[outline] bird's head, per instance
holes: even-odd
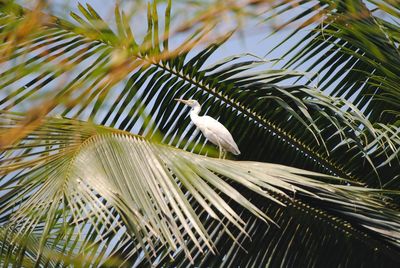
[[[196,107],[200,107],[200,104],[195,100],[190,99],[188,100],[180,99],[176,99],[174,100],[185,104],[193,108]]]

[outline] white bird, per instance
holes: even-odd
[[[174,99],[191,107],[190,116],[191,120],[196,126],[210,142],[218,146],[219,150],[219,159],[222,155],[225,158],[226,151],[233,153],[235,155],[239,155],[240,151],[231,134],[222,124],[215,119],[207,115],[203,116],[199,116],[199,112],[201,111],[201,106],[196,100],[192,100]]]

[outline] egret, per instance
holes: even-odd
[[[185,104],[191,107],[190,116],[191,120],[207,139],[212,143],[219,147],[219,158],[225,158],[225,153],[230,152],[235,155],[239,155],[240,151],[231,134],[220,122],[213,118],[207,115],[203,116],[199,116],[199,112],[201,111],[201,105],[195,100],[174,99],[177,101]]]

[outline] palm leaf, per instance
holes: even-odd
[[[232,57],[209,67],[204,67],[205,62],[222,43],[212,44],[197,54],[189,58],[187,52],[203,38],[203,33],[195,34],[178,49],[170,52],[160,48],[156,14],[153,8],[149,8],[148,31],[142,44],[138,46],[129,27],[124,21],[122,13],[116,10],[119,35],[115,34],[90,6],[86,8],[79,6],[84,17],[73,14],[79,25],[49,17],[39,34],[27,37],[35,45],[20,47],[24,50],[8,57],[15,60],[17,56],[30,57],[32,52],[40,48],[47,47],[44,52],[18,65],[23,71],[18,79],[14,77],[3,85],[4,89],[39,70],[41,74],[4,98],[2,104],[4,109],[21,109],[22,103],[32,103],[31,96],[36,96],[38,91],[46,91],[46,87],[71,70],[78,70],[79,74],[68,84],[50,95],[52,99],[36,112],[42,116],[51,111],[85,119],[89,118],[112,127],[153,136],[154,130],[163,132],[163,141],[184,148],[201,148],[205,141],[189,124],[189,119],[182,114],[184,106],[172,105],[174,97],[198,98],[209,115],[217,117],[232,130],[242,134],[237,139],[243,152],[242,159],[252,159],[295,165],[300,168],[339,175],[350,180],[366,181],[373,186],[379,186],[394,177],[384,169],[376,170],[380,163],[387,161],[389,165],[396,159],[385,154],[371,155],[367,149],[373,144],[378,147],[385,143],[376,141],[378,133],[354,106],[342,117],[342,106],[352,106],[340,99],[333,99],[323,95],[317,89],[301,86],[285,86],[284,81],[296,77],[302,77],[301,73],[283,70],[249,71],[264,62],[252,59],[245,61],[237,57]],[[46,64],[58,58],[69,68],[59,70],[59,63],[46,69]],[[145,124],[140,119],[145,110],[156,124]],[[4,9],[5,14],[12,17],[25,11],[12,9]],[[64,46],[56,45],[60,42],[69,44],[65,50],[53,55],[49,52],[60,50]],[[12,75],[14,68],[3,73],[6,81],[6,74]],[[31,68],[26,67],[40,59],[42,61]],[[231,120],[231,114],[237,114],[237,120]],[[67,58],[61,57],[67,52],[72,55]],[[86,63],[87,58],[92,56],[92,60]],[[127,82],[122,81],[129,75]],[[164,37],[164,46],[168,38]],[[14,138],[19,136],[7,135]]]
[[[350,100],[367,115],[368,119],[374,126],[377,135],[371,145],[380,143],[382,147],[365,146],[371,153],[371,159],[378,159],[378,167],[388,163],[399,156],[398,144],[399,135],[395,133],[398,128],[399,94],[398,86],[399,56],[397,45],[398,41],[398,25],[395,21],[399,18],[398,5],[379,1],[345,1],[319,1],[313,6],[310,1],[290,1],[285,3],[281,2],[277,3],[278,13],[267,17],[267,21],[286,14],[299,14],[300,12],[312,14],[312,23],[304,23],[304,16],[293,16],[284,23],[280,24],[277,28],[294,27],[290,35],[272,50],[297,38],[296,43],[284,54],[285,68],[302,68],[316,75],[308,83],[318,83],[321,90],[328,92],[333,96],[338,96]],[[395,181],[400,169],[399,161],[392,161],[386,171],[381,170],[381,176],[386,177],[388,181]],[[302,34],[302,38],[298,41],[299,32],[307,27],[312,29],[306,34]],[[381,159],[379,155],[387,155]],[[398,184],[391,186],[397,188]]]
[[[396,187],[398,172],[387,167],[399,160],[384,152],[398,151],[397,126],[372,125],[357,108],[339,98],[328,98],[313,87],[287,85],[291,78],[302,77],[301,73],[284,70],[258,71],[264,60],[234,56],[206,67],[207,60],[229,35],[194,54],[190,52],[205,36],[206,29],[200,30],[175,50],[167,51],[168,35],[159,35],[156,5],[149,5],[148,30],[143,42],[138,42],[134,37],[126,16],[117,8],[115,12],[117,28],[115,32],[90,6],[80,8],[82,15],[72,14],[77,24],[10,5],[1,8],[4,20],[2,53],[4,62],[14,67],[4,69],[2,91],[11,90],[0,104],[2,108],[10,110],[29,110],[29,116],[2,114],[3,123],[1,165],[2,174],[1,189],[5,191],[2,197],[1,222],[10,235],[3,238],[7,258],[12,254],[32,260],[39,265],[67,264],[79,259],[83,266],[112,266],[122,260],[134,266],[163,265],[185,266],[189,263],[201,265],[271,265],[280,260],[300,265],[322,264],[326,261],[343,265],[360,260],[357,255],[367,251],[369,257],[362,260],[366,264],[375,263],[390,266],[398,260],[398,216],[389,197],[397,192],[372,190],[343,184],[360,185],[357,181],[377,186]],[[204,154],[212,154],[204,140],[190,125],[183,106],[173,103],[174,97],[198,98],[208,114],[217,118],[232,131],[243,152],[241,159],[269,161],[341,176],[343,180],[320,174],[276,165],[216,160],[170,148],[118,130],[125,130],[161,140],[165,143]],[[35,238],[39,243],[33,254],[18,245],[9,245],[16,233]],[[97,122],[115,129],[67,119],[44,119],[48,112]],[[330,252],[319,247],[320,237],[329,248],[345,244],[341,258],[329,259]],[[34,14],[42,15],[36,30],[18,35],[16,29],[24,28]],[[48,248],[56,249],[57,256],[49,260]],[[30,109],[37,101],[42,106],[38,109]],[[262,245],[256,250],[244,251],[256,245]],[[307,260],[301,258],[302,254],[310,254]],[[265,246],[265,241],[272,241],[271,246]],[[321,222],[327,224],[320,230]],[[281,250],[288,245],[289,251]]]
[[[282,221],[304,209],[316,213],[323,213],[320,217],[332,220],[332,217],[339,219],[338,225],[351,235],[364,234],[367,248],[378,247],[384,256],[396,253],[398,245],[400,218],[381,201],[383,192],[352,186],[340,186],[340,180],[329,176],[279,165],[244,161],[240,162],[210,158],[148,141],[128,133],[74,120],[50,118],[24,139],[5,150],[1,161],[2,191],[0,216],[3,228],[9,230],[2,237],[2,241],[10,241],[10,234],[16,233],[20,236],[34,236],[38,244],[34,254],[26,248],[22,250],[3,242],[4,261],[16,253],[22,261],[25,257],[54,267],[56,259],[63,264],[62,258],[52,258],[45,247],[56,248],[58,256],[68,255],[74,259],[81,258],[85,265],[99,265],[122,259],[137,262],[170,262],[169,256],[184,254],[184,260],[194,261],[202,255],[195,254],[195,250],[215,255],[217,251],[221,233],[234,240],[236,248],[253,230],[246,214],[254,215],[259,228],[279,228],[275,220]],[[25,117],[15,114],[5,113],[3,117],[2,127],[3,131],[16,125]],[[238,187],[247,189],[244,195],[238,191]],[[211,232],[210,226],[218,228],[218,232]],[[309,178],[318,178],[331,184]],[[278,215],[276,209],[286,212]],[[291,231],[282,230],[284,236]]]

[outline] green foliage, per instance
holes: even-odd
[[[318,82],[321,90],[329,92],[330,95],[342,97],[349,100],[365,114],[377,132],[373,143],[365,148],[376,160],[377,166],[383,166],[390,163],[391,168],[381,168],[379,172],[386,180],[381,186],[388,188],[398,189],[399,185],[398,175],[400,171],[399,161],[393,159],[398,159],[400,102],[400,92],[398,88],[400,73],[399,67],[400,55],[398,49],[398,38],[400,14],[397,2],[375,1],[320,1],[311,5],[311,1],[302,1],[297,5],[293,5],[298,1],[288,1],[273,17],[300,9],[304,14],[308,13],[313,15],[305,22],[303,16],[293,17],[277,29],[294,25],[294,30],[284,41],[272,50],[276,49],[293,39],[300,30],[310,26],[312,30],[288,50],[284,56],[287,61],[285,68],[298,68],[305,67],[307,71],[315,74],[309,83]],[[374,144],[382,143],[382,150],[375,150]]]
[[[314,49],[336,49],[337,58],[322,67],[332,71],[343,62],[354,60],[362,65],[329,78],[327,73],[321,80],[341,79],[330,97],[311,85],[292,85],[293,79],[304,78],[303,73],[289,70],[265,70],[266,60],[247,54],[238,54],[208,66],[209,59],[218,48],[228,41],[232,33],[224,34],[203,45],[213,33],[208,31],[215,25],[195,22],[190,28],[187,39],[172,48],[169,40],[175,29],[170,29],[171,1],[166,4],[164,17],[159,16],[160,9],[154,2],[147,7],[147,31],[142,40],[134,35],[127,15],[116,5],[114,30],[90,5],[78,7],[81,14],[71,13],[74,22],[44,14],[39,10],[26,10],[11,2],[1,3],[0,18],[2,29],[1,61],[4,66],[0,88],[4,97],[0,102],[1,115],[0,202],[1,232],[0,253],[2,264],[55,266],[66,265],[96,266],[141,265],[178,266],[252,266],[370,265],[394,266],[399,259],[400,221],[398,203],[400,141],[395,102],[387,109],[397,93],[395,70],[379,47],[364,53],[367,43],[356,41],[372,38],[365,30],[364,20],[353,18],[358,27],[346,28],[333,18],[351,9],[350,5],[335,5],[335,1],[324,4],[333,16],[305,38],[306,48],[294,56],[286,67],[307,60],[321,61]],[[210,158],[214,151],[190,123],[184,106],[173,101],[180,97],[198,99],[208,115],[218,118],[232,133],[242,152],[237,161]],[[385,35],[371,41],[375,46],[397,46],[395,24],[385,25]],[[345,99],[356,90],[360,90],[355,102]],[[387,92],[369,94],[372,87]],[[378,17],[370,20],[378,25]],[[321,88],[330,88],[331,81]],[[286,6],[281,13],[294,7]]]
[[[134,257],[134,261],[170,262],[169,254],[184,254],[182,261],[201,261],[203,257],[193,252],[197,251],[212,254],[228,246],[218,247],[221,235],[233,240],[237,249],[253,229],[248,229],[248,222],[243,221],[241,213],[250,213],[246,218],[256,222],[257,228],[277,228],[275,232],[266,235],[286,235],[286,231],[280,232],[284,222],[301,211],[309,211],[311,218],[320,213],[316,228],[321,218],[335,224],[339,236],[353,237],[367,241],[387,254],[396,254],[392,248],[398,247],[400,220],[395,211],[386,208],[380,197],[385,191],[369,190],[362,187],[340,185],[340,180],[333,177],[280,165],[255,162],[220,160],[193,154],[159,144],[150,143],[142,138],[120,131],[70,119],[47,119],[39,127],[18,143],[6,149],[1,168],[2,172],[6,177],[2,186],[4,193],[0,212],[4,230],[2,247],[6,261],[10,253],[17,259],[42,263],[62,261],[64,256],[80,260],[88,265]],[[20,115],[3,113],[2,129],[15,127],[24,117]],[[32,237],[28,247],[19,248],[21,243],[15,243],[14,232],[20,240]],[[236,189],[245,189],[245,196]],[[282,253],[273,251],[278,257]]]
[[[331,95],[342,96],[347,99],[354,98],[353,102],[368,115],[369,120],[374,123],[394,124],[398,126],[400,92],[395,85],[399,82],[399,71],[398,33],[399,29],[398,22],[400,15],[397,3],[387,3],[379,1],[363,1],[354,0],[350,1],[320,1],[318,12],[314,13],[314,19],[322,22],[315,26],[309,33],[286,53],[286,56],[294,51],[297,46],[302,45],[302,50],[294,53],[285,67],[298,67],[306,63],[310,66],[307,70],[320,74],[319,81],[322,85],[321,89],[326,90],[333,85]],[[315,7],[310,7],[309,1],[302,1],[301,5],[308,6],[307,11],[310,12]],[[301,18],[292,18],[288,23],[294,23]],[[287,42],[299,29],[297,29],[285,40]],[[294,7],[288,2],[288,8],[281,11],[286,11]],[[301,24],[300,29],[305,26]],[[355,94],[358,89],[359,93]]]

